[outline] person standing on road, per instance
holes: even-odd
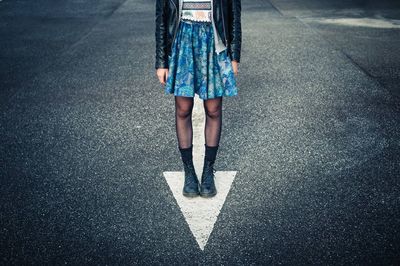
[[[240,62],[241,40],[241,0],[156,0],[156,27],[155,31],[156,47],[155,64],[156,74],[161,84],[165,85],[165,94],[175,94],[175,117],[178,146],[184,166],[185,178],[183,190],[183,196],[192,197],[199,195],[203,197],[214,197],[217,192],[214,181],[214,167],[222,129],[222,96],[234,96],[238,94],[238,90],[235,79],[238,74],[238,66]],[[203,101],[206,116],[205,131],[205,153],[203,171],[200,185],[194,168],[192,152],[193,148],[192,140],[193,136],[192,119],[192,112],[196,92]]]

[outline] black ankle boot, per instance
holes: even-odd
[[[198,195],[199,195],[199,184],[197,176],[195,172],[194,166],[192,160],[188,160],[183,162],[184,166],[185,178],[183,190],[183,195],[187,197],[194,197]]]
[[[216,195],[217,191],[215,186],[214,177],[215,179],[214,173],[215,171],[213,167],[214,165],[214,161],[206,160],[205,158],[204,162],[203,171],[201,178],[200,192],[200,196],[205,197],[212,197]]]

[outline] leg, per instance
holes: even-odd
[[[175,96],[175,102],[176,132],[178,140],[178,144],[184,166],[185,178],[183,190],[182,192],[184,196],[189,197],[194,197],[199,194],[198,181],[195,171],[192,159],[192,140],[193,136],[192,121],[192,112],[194,103],[194,99],[189,97]]]
[[[218,98],[206,100],[204,102],[204,106],[206,115],[205,136],[205,153],[203,169],[202,178],[201,176],[200,195],[203,197],[212,197],[216,195],[217,191],[215,186],[214,177],[214,164],[219,144],[222,126],[222,97],[218,97]]]
[[[220,138],[221,134],[222,124],[222,97],[212,99],[204,100],[204,106],[206,115],[205,136],[205,142],[207,146],[212,146],[214,147],[219,145]]]
[[[176,131],[179,147],[183,149],[191,147],[192,143],[193,134],[192,121],[192,112],[194,104],[194,99],[190,97],[175,96],[175,113]]]

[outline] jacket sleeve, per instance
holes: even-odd
[[[235,61],[240,62],[241,44],[242,40],[241,27],[241,0],[229,0],[230,2],[230,9],[231,13],[230,18],[230,25],[231,25],[229,29],[230,30],[231,42],[229,47],[232,61],[233,60],[237,60]]]
[[[155,39],[156,43],[155,60],[155,69],[162,68],[168,68],[167,40],[167,32],[168,28],[167,21],[167,14],[166,10],[167,0],[156,0],[156,4],[155,25],[156,25],[155,30]]]

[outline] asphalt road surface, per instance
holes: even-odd
[[[200,249],[163,175],[164,171],[182,171],[175,133],[173,96],[164,94],[162,85],[156,79],[154,65],[154,26],[155,0],[52,1],[2,0],[0,4],[0,200],[0,242],[1,264],[73,265],[100,264],[254,265],[367,264],[394,265],[400,263],[400,106],[399,102],[400,44],[400,6],[394,1],[334,1],[242,0],[243,47],[238,79],[239,96],[224,100],[223,130],[216,166],[217,171],[236,171],[236,175],[204,250]]]

